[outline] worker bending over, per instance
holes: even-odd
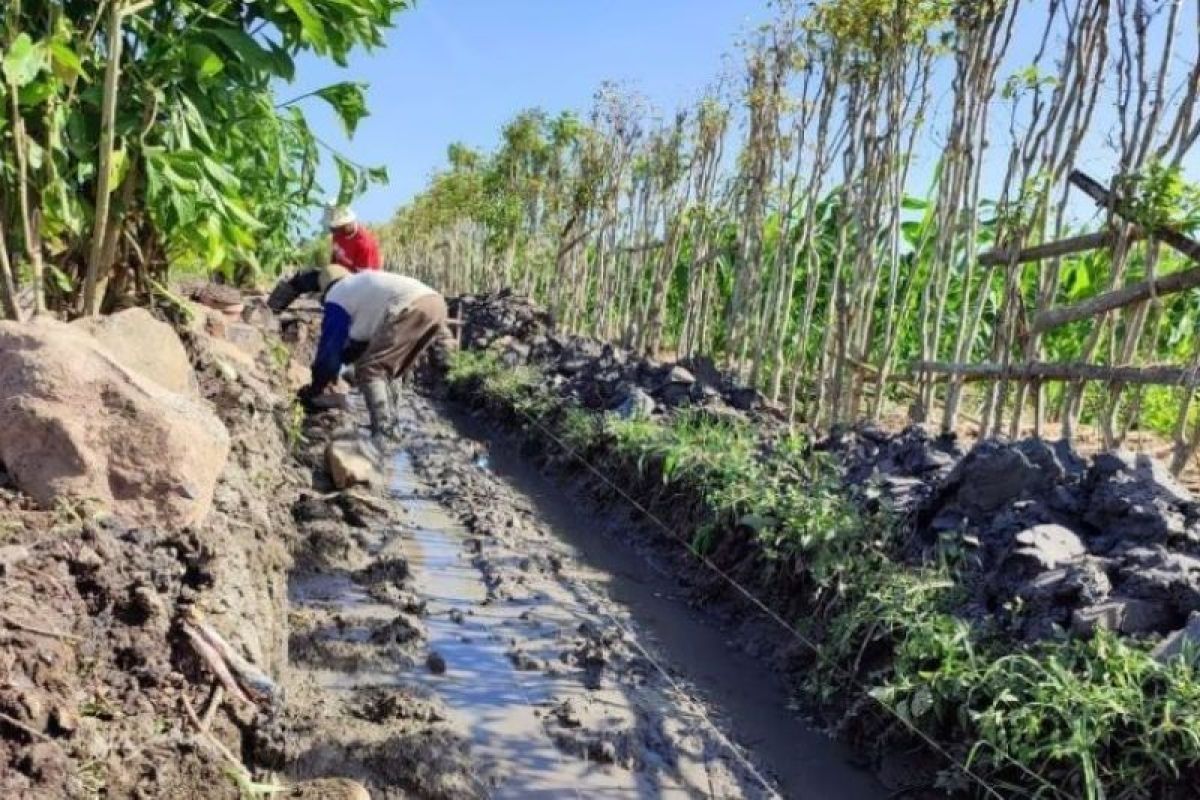
[[[325,223],[331,234],[331,246],[332,262],[353,273],[381,269],[382,263],[378,242],[373,234],[359,222],[353,210],[348,207],[329,206],[326,210]],[[320,291],[317,269],[302,272],[280,281],[268,297],[268,305],[276,314],[286,309],[302,294],[314,294]]]
[[[310,403],[336,381],[344,364],[353,362],[356,383],[362,390],[374,437],[384,437],[394,433],[395,418],[389,391],[389,382],[397,379],[410,369],[418,357],[442,332],[447,319],[446,303],[439,293],[414,278],[378,271],[352,273],[337,264],[319,271],[318,280],[323,297],[324,316],[310,385],[301,390],[301,399]]]

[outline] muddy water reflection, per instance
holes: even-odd
[[[530,604],[516,601],[489,602],[483,576],[465,554],[466,533],[436,504],[418,495],[416,479],[404,454],[396,456],[391,488],[394,496],[404,507],[412,526],[406,548],[416,593],[428,604],[426,623],[430,648],[445,658],[446,670],[441,676],[423,673],[414,678],[439,693],[459,730],[471,740],[473,757],[480,760],[484,778],[494,789],[492,796],[507,798],[554,798],[579,796],[591,798],[689,797],[706,796],[699,769],[631,771],[564,754],[553,745],[538,713],[547,713],[552,702],[587,692],[576,676],[523,672],[514,667],[509,648],[519,635],[525,655],[548,662],[557,657],[563,633],[573,629],[586,612],[564,597],[532,614]],[[604,697],[614,718],[629,720],[636,715],[618,691]],[[543,635],[530,635],[531,626]]]

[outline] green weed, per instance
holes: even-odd
[[[288,408],[284,431],[287,444],[290,451],[295,452],[303,440],[303,429],[306,416],[303,405],[297,400],[293,400]]]
[[[282,340],[275,338],[268,338],[267,343],[267,350],[272,364],[276,370],[281,373],[285,373],[291,360],[291,352],[287,346]]]

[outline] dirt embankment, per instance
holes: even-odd
[[[182,620],[199,616],[244,658],[277,675],[286,660],[286,574],[293,521],[278,497],[294,495],[304,478],[289,458],[288,360],[240,318],[195,305],[193,324],[181,327],[183,347],[156,366],[153,356],[179,341],[164,324],[139,321],[128,330],[94,330],[102,349],[92,373],[48,360],[34,368],[61,372],[16,393],[10,368],[3,405],[10,412],[40,401],[46,442],[62,442],[62,448],[41,454],[39,463],[94,480],[110,494],[93,502],[71,492],[79,484],[63,482],[52,511],[38,507],[18,485],[40,478],[28,471],[0,473],[0,794],[15,798],[149,797],[159,798],[240,797],[234,766],[219,749],[249,756],[253,731],[264,713],[238,702],[211,703],[215,681],[183,633]],[[214,436],[229,450],[213,486],[200,488],[189,465],[214,455],[192,451],[167,428],[179,408],[208,427],[192,435]],[[209,730],[201,735],[187,715],[189,706],[203,716]],[[36,393],[49,385],[59,394],[41,401]],[[13,366],[17,353],[0,353],[4,368]],[[57,344],[77,334],[51,333]],[[30,435],[10,427],[5,437]]]
[[[982,442],[967,452],[952,438],[937,438],[916,427],[899,432],[864,426],[833,433],[812,448],[830,455],[848,496],[869,513],[885,512],[899,521],[892,557],[915,568],[953,560],[959,598],[951,613],[996,638],[1021,643],[1091,637],[1099,629],[1152,644],[1165,657],[1193,637],[1200,605],[1200,505],[1157,464],[1143,455],[1116,453],[1082,457],[1063,444],[1033,440]],[[488,352],[510,369],[532,366],[533,391],[555,399],[518,408],[471,380],[456,384],[451,394],[526,435],[526,449],[607,509],[626,509],[630,498],[647,508],[662,525],[646,521],[627,529],[671,559],[699,602],[748,620],[753,618],[729,581],[709,568],[714,565],[788,619],[806,618],[822,588],[813,583],[805,554],[771,552],[760,542],[754,520],[716,517],[702,494],[667,479],[663,463],[621,457],[604,436],[578,445],[564,444],[563,407],[667,423],[684,413],[748,423],[756,432],[760,452],[770,455],[784,433],[779,414],[751,390],[739,387],[702,360],[663,364],[602,343],[555,333],[548,317],[521,298],[503,294],[462,298],[454,311],[464,320],[463,345],[469,351]],[[848,684],[824,710],[830,723],[863,738],[862,743],[879,754],[883,771],[897,770],[896,748],[912,742],[897,725],[868,719],[877,714]],[[816,656],[799,638],[773,624],[748,624],[739,637],[745,647],[758,651],[798,678],[814,666]],[[883,635],[864,641],[852,668],[867,671],[882,668],[893,641]],[[701,564],[681,545],[707,529],[709,565]],[[601,466],[602,478],[577,457]],[[447,391],[435,375],[430,385]],[[945,764],[932,765],[928,779]]]

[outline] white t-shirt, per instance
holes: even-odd
[[[350,338],[357,341],[370,341],[390,310],[398,312],[408,308],[416,300],[424,296],[438,294],[435,290],[414,278],[381,271],[364,271],[349,276],[340,280],[331,287],[325,298],[325,302],[341,306],[351,317]]]

